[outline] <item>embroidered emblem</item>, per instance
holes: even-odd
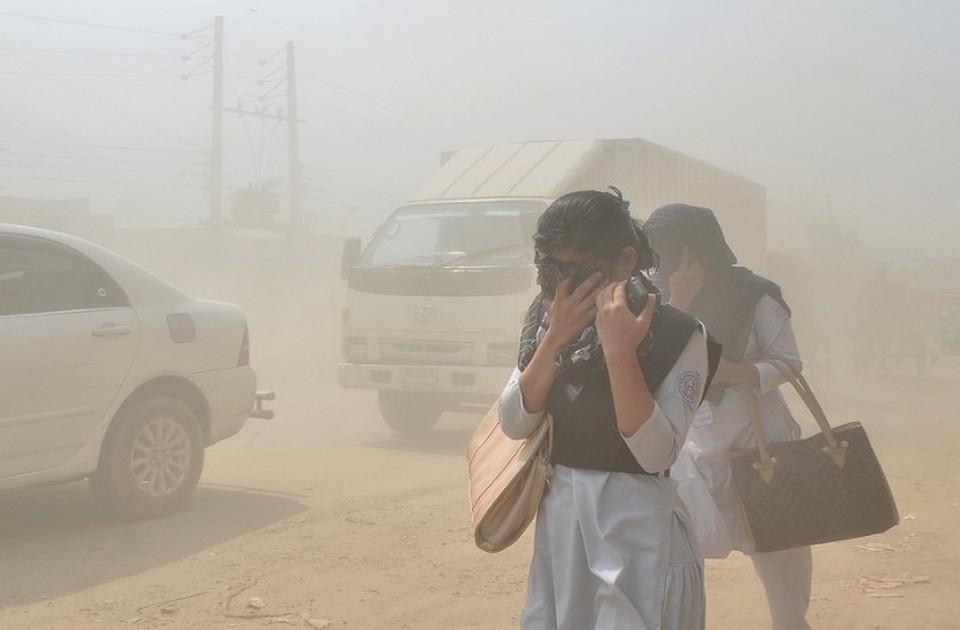
[[[692,370],[686,370],[677,377],[675,388],[675,394],[689,409],[693,410],[699,407],[701,401],[702,379],[699,372]]]

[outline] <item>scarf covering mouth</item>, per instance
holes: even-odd
[[[591,323],[560,353],[555,362],[558,369],[556,380],[571,383],[587,383],[601,375],[606,375],[606,365],[595,323]],[[546,297],[540,292],[528,309],[521,334],[518,362],[518,366],[521,371],[525,370],[550,325],[546,305]],[[637,349],[638,360],[642,362],[648,353],[653,343],[653,333],[648,333]],[[648,278],[642,274],[637,274],[648,293],[660,294]],[[652,314],[655,321],[657,315],[657,307]]]
[[[765,294],[776,300],[790,316],[790,310],[778,285],[742,266],[736,266],[737,259],[725,239],[721,228],[713,212],[709,209],[683,204],[670,204],[657,209],[644,224],[644,232],[662,262],[653,280],[669,301],[669,278],[680,266],[684,246],[697,258],[703,268],[704,284],[688,309],[689,313],[703,322],[711,336],[723,345],[722,358],[735,363],[742,363],[753,324],[756,305]],[[722,401],[727,384],[714,383],[705,397],[711,403],[718,404]]]

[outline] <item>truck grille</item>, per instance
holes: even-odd
[[[381,362],[389,364],[427,364],[450,365],[468,365],[472,363],[473,343],[435,341],[429,340],[399,340],[381,339],[379,343]]]

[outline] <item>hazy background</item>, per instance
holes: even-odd
[[[960,4],[948,1],[813,1],[800,4],[747,1],[407,0],[402,2],[348,0],[207,2],[180,0],[157,2],[0,1],[0,195],[49,198],[91,197],[94,211],[114,214],[118,225],[176,225],[195,222],[206,216],[206,165],[210,142],[211,76],[204,65],[187,80],[181,79],[210,56],[208,47],[186,61],[180,58],[210,41],[214,15],[225,16],[226,106],[285,108],[282,87],[263,103],[257,100],[272,85],[256,83],[281,66],[282,54],[260,65],[291,41],[296,44],[302,161],[306,186],[305,206],[318,231],[362,234],[418,188],[438,166],[440,151],[472,145],[547,139],[642,137],[766,184],[771,202],[771,243],[775,247],[807,217],[834,215],[842,231],[877,256],[954,256],[960,230],[959,126],[956,121],[960,86]],[[225,113],[225,200],[236,186],[286,175],[285,123]]]

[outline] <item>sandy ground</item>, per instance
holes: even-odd
[[[524,597],[532,530],[514,547],[492,556],[475,549],[470,535],[464,450],[477,416],[447,413],[432,434],[421,440],[400,440],[381,422],[372,392],[340,390],[335,383],[336,324],[333,316],[319,326],[304,316],[293,322],[275,322],[255,310],[251,326],[254,358],[263,386],[277,390],[275,421],[251,420],[239,434],[209,449],[200,488],[180,513],[154,521],[130,523],[115,520],[97,508],[84,482],[0,496],[0,628],[248,628],[265,626],[342,629],[393,628],[515,628]],[[814,550],[815,576],[810,618],[816,629],[955,628],[960,618],[960,495],[960,431],[957,420],[960,357],[945,357],[921,380],[905,365],[855,380],[839,350],[829,373],[814,366],[810,374],[834,422],[856,419],[864,422],[889,477],[904,520],[896,529],[870,538],[819,546]],[[709,629],[769,628],[761,590],[747,558],[734,556],[707,563]],[[805,431],[814,424],[804,415]]]

